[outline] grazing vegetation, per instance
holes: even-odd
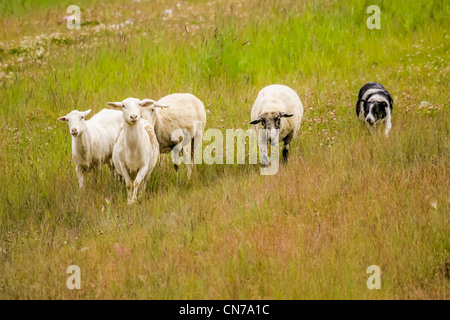
[[[247,1],[79,1],[83,25],[80,30],[68,30],[65,21],[58,25],[71,1],[0,1],[0,299],[306,299],[447,299],[450,286],[450,194],[449,31],[450,3],[446,1],[285,1],[281,0]],[[78,189],[67,126],[56,119],[74,109],[100,111],[108,101],[121,101],[128,97],[158,99],[172,92],[191,92],[201,99],[208,110],[207,128],[250,128],[250,110],[258,91],[267,84],[284,83],[298,92],[305,109],[299,135],[292,145],[289,162],[275,176],[260,176],[258,165],[197,165],[191,180],[187,179],[185,165],[177,175],[167,154],[162,156],[162,165],[155,168],[139,204],[128,206],[125,188],[110,175],[107,167],[85,177],[85,189]],[[389,138],[370,135],[354,114],[359,87],[368,81],[381,82],[394,98],[393,125]],[[366,7],[372,3],[381,7],[381,30],[368,30]],[[366,268],[377,264],[381,270],[382,290],[368,290]],[[66,267],[77,264],[81,269],[81,290],[68,290]]]

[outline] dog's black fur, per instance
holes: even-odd
[[[393,108],[393,99],[387,90],[380,84],[376,82],[371,82],[364,85],[360,90],[358,96],[358,100],[356,104],[356,113],[358,117],[368,125],[369,129],[380,121],[381,122],[385,122],[386,126],[385,134],[388,135],[391,126],[390,121]]]
[[[367,115],[370,110],[368,107],[369,104],[368,101],[373,94],[378,94],[384,96],[389,102],[389,107],[392,112],[393,106],[393,100],[388,91],[380,84],[376,82],[371,82],[366,84],[360,89],[358,97],[358,101],[356,105],[356,113],[358,117],[360,114],[361,102],[363,102],[364,116],[367,117]],[[378,101],[373,101],[377,106],[375,110],[376,113],[379,117],[376,119],[381,119],[385,117],[386,113],[385,108],[387,107],[386,103],[382,104]],[[371,89],[380,89],[375,92],[368,95],[363,99],[364,94]],[[383,106],[379,109],[378,106]]]

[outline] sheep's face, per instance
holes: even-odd
[[[122,110],[123,116],[124,121],[129,124],[133,125],[137,124],[140,120],[141,116],[141,106],[140,102],[142,102],[138,99],[132,98],[128,98],[120,102],[108,102],[109,106],[114,109],[118,109]]]
[[[146,120],[153,126],[155,125],[156,121],[156,116],[157,118],[156,112],[156,108],[153,106],[149,107],[141,107],[141,114],[142,118]]]
[[[89,110],[82,112],[75,110],[71,112],[67,115],[58,119],[60,121],[64,121],[68,122],[69,126],[69,130],[70,134],[74,137],[77,137],[81,135],[85,132],[86,128],[86,124],[85,119],[87,115],[91,112],[91,108]]]
[[[274,138],[275,138],[279,131],[281,127],[281,122],[282,118],[287,117],[291,117],[295,114],[288,114],[284,112],[267,112],[262,114],[256,119],[250,122],[250,124],[255,125],[259,123],[265,130],[266,134],[268,137],[269,142]]]
[[[129,98],[119,102],[108,102],[109,107],[114,109],[118,109],[122,110],[123,114],[123,118],[125,122],[131,125],[138,123],[144,113],[144,118],[152,124],[154,125],[156,120],[155,112],[155,108],[160,108],[162,109],[170,106],[160,104],[153,100],[149,99],[145,99],[141,100],[133,98]]]

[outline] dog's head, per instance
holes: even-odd
[[[365,122],[372,126],[380,120],[385,118],[387,114],[386,108],[387,109],[388,108],[388,104],[384,101],[367,101],[364,105],[364,116]]]

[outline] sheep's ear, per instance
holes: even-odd
[[[87,114],[88,116],[91,111],[91,109],[88,110],[83,112],[83,117],[87,117]]]
[[[258,118],[250,122],[250,124],[254,125],[259,123],[260,121],[261,123],[261,117]]]
[[[156,101],[155,101],[151,99],[144,99],[140,101],[140,106],[143,107],[150,107],[156,104]]]
[[[64,116],[57,119],[60,121],[68,121],[68,117],[67,116]]]
[[[169,107],[168,105],[164,105],[157,102],[153,105],[156,107],[158,107],[162,109],[166,108],[170,108]]]
[[[140,101],[140,106],[143,107],[148,107],[152,106],[156,108],[160,108],[162,109],[170,107],[168,105],[164,105],[151,99],[145,99]]]
[[[121,109],[123,107],[123,103],[121,102],[109,102],[107,103],[110,108],[115,109]]]
[[[280,117],[291,117],[295,115],[292,113],[290,114],[283,112],[281,114],[280,112]]]

